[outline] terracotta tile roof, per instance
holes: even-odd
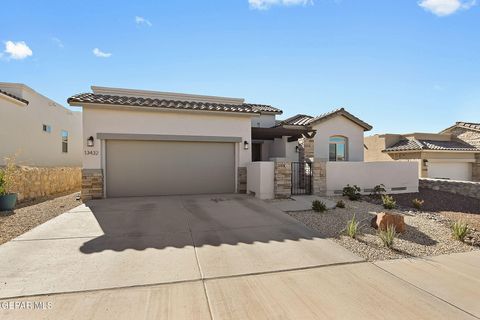
[[[373,127],[367,123],[363,121],[347,111],[343,108],[340,108],[318,116],[312,119],[309,123],[310,124],[316,123],[317,122],[321,122],[338,115],[340,115],[344,116],[355,123],[364,128],[365,131],[370,131]]]
[[[0,90],[0,94],[2,94],[9,97],[19,101],[27,105],[29,104],[29,101],[26,100],[9,93],[6,92],[2,90]]]
[[[450,151],[480,151],[480,149],[476,148],[469,144],[463,142],[457,141],[439,141],[431,140],[409,139],[404,139],[385,149],[384,152],[405,151],[417,151],[427,150]]]
[[[280,122],[280,125],[288,125],[305,126],[309,126],[314,123],[324,121],[338,115],[342,115],[346,117],[350,120],[356,123],[360,126],[364,128],[365,131],[368,131],[372,129],[372,126],[356,117],[347,111],[343,107],[318,116],[314,117],[308,115],[300,114],[295,115]]]
[[[313,117],[311,116],[300,114],[298,114],[296,115],[286,119],[279,122],[279,125],[285,125],[302,126],[307,125]]]
[[[93,104],[113,105],[168,109],[183,110],[212,111],[250,113],[258,113],[265,112],[282,113],[282,110],[272,107],[268,105],[252,104],[245,103],[237,105],[233,104],[227,104],[189,101],[169,100],[153,98],[122,96],[88,93],[81,93],[68,98],[67,102],[72,105]]]
[[[474,123],[462,122],[458,122],[457,121],[456,126],[477,131],[480,131],[480,123]]]

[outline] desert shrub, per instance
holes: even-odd
[[[357,201],[361,199],[360,188],[356,185],[352,186],[348,185],[347,186],[343,188],[343,196],[346,196],[350,199],[348,200]]]
[[[326,204],[323,202],[318,200],[314,200],[312,203],[312,209],[316,212],[323,212],[327,210]]]
[[[412,205],[415,209],[419,210],[423,207],[424,201],[425,200],[415,198],[415,199],[412,200]]]
[[[370,192],[370,196],[376,198],[381,198],[379,197],[386,193],[385,185],[383,184],[379,184],[381,185],[377,185],[373,188],[371,194]]]
[[[355,213],[350,221],[348,221],[346,227],[346,232],[348,236],[352,238],[356,238],[357,233],[359,224],[360,223],[356,221]]]
[[[396,230],[394,225],[390,224],[391,225],[387,225],[386,230],[380,230],[379,232],[379,236],[382,241],[383,245],[388,248],[390,248],[393,246],[394,240],[396,237]]]
[[[452,235],[454,239],[458,240],[463,242],[465,238],[468,234],[469,233],[468,226],[467,224],[460,221],[456,221],[452,226]]]
[[[15,162],[16,157],[14,156],[12,157],[5,157],[5,167],[0,170],[0,195],[3,195],[18,192],[19,182],[20,184],[18,168]]]
[[[392,209],[396,208],[396,202],[392,196],[386,195],[382,195],[382,199],[383,205],[385,209]]]
[[[343,200],[339,200],[338,202],[337,200],[336,207],[339,208],[345,208],[345,202]]]

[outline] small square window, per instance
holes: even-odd
[[[43,132],[50,133],[51,133],[51,126],[49,125],[43,124],[42,127]]]
[[[64,153],[68,153],[68,140],[69,134],[68,136],[68,131],[63,130],[61,131],[62,145],[62,152]]]

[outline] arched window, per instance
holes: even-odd
[[[340,136],[331,136],[329,139],[329,161],[347,161],[348,159],[348,153],[347,155],[348,149],[348,141],[346,137]]]

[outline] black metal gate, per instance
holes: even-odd
[[[311,163],[305,162],[291,162],[291,195],[307,195],[312,194],[312,174]]]

